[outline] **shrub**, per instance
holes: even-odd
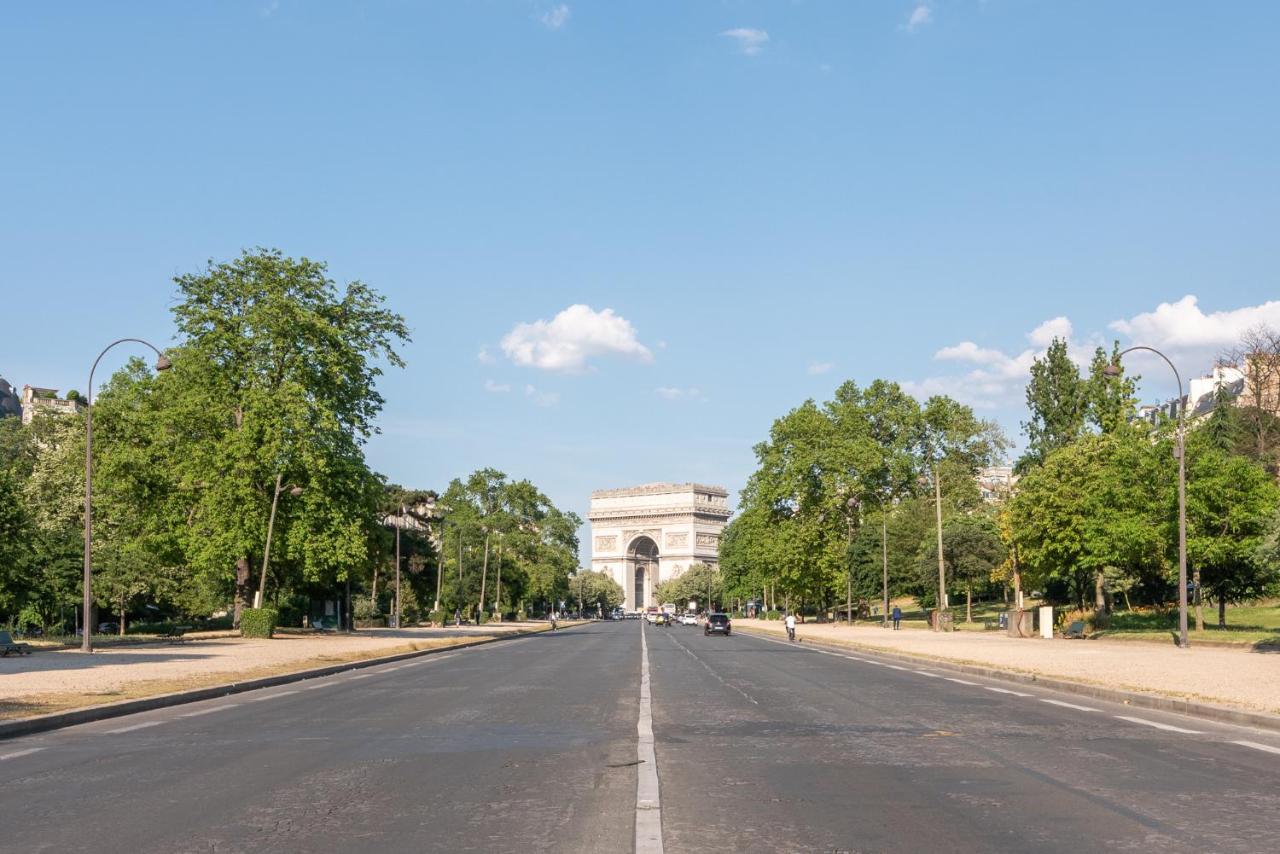
[[[438,626],[443,626],[447,617],[447,613],[443,610],[432,610],[429,615],[429,619],[432,624]]]
[[[516,614],[516,620],[521,622],[526,621],[527,615],[524,610],[519,610]]]
[[[490,621],[492,615],[488,612],[480,611],[477,617],[477,624],[482,625]]]
[[[268,608],[254,609],[250,608],[242,611],[240,628],[242,637],[272,638],[277,623],[278,615],[276,610]]]
[[[780,620],[783,616],[781,610],[770,610],[765,613],[764,617],[768,620]]]

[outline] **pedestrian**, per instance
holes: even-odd
[[[900,626],[901,616],[901,610],[899,606],[895,605],[892,610],[892,615],[893,629],[898,630]]]
[[[455,626],[461,626],[461,614],[460,609],[455,609]]]
[[[787,634],[790,641],[796,641],[796,618],[794,612],[789,612],[784,620]]]

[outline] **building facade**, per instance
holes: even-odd
[[[718,565],[720,537],[731,513],[728,504],[728,493],[723,488],[692,483],[653,483],[635,487],[592,492],[588,518],[591,524],[592,570],[610,574],[624,591],[626,609],[635,610],[657,604],[654,592],[658,584],[681,574],[694,562]]]
[[[48,389],[24,385],[21,399],[22,421],[24,425],[30,424],[38,412],[75,415],[85,408],[85,403],[77,397],[70,399],[57,398],[57,389]]]

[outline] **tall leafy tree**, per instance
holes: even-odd
[[[1101,346],[1096,349],[1091,361],[1088,379],[1085,384],[1087,401],[1086,412],[1088,422],[1099,433],[1113,433],[1127,427],[1134,412],[1137,399],[1137,383],[1140,378],[1136,376],[1131,377],[1124,373],[1124,367],[1119,357],[1120,350],[1119,343],[1115,342],[1109,355]],[[1122,373],[1116,377],[1108,377],[1103,371],[1109,364],[1118,364]]]
[[[1258,464],[1218,446],[1222,435],[1196,431],[1191,435],[1188,450],[1187,509],[1187,553],[1194,580],[1218,606],[1218,626],[1226,627],[1226,605],[1265,595],[1274,590],[1280,577],[1275,564],[1264,559],[1263,545],[1270,526],[1280,510],[1280,489],[1273,478]],[[1196,630],[1204,629],[1203,611],[1198,600],[1196,606]]]
[[[1055,337],[1043,357],[1036,358],[1030,369],[1030,378],[1026,388],[1026,403],[1031,418],[1022,424],[1027,437],[1027,448],[1016,464],[1017,470],[1022,473],[1039,464],[1053,451],[1074,442],[1084,432],[1088,402],[1086,384],[1069,355],[1067,341]]]
[[[305,487],[300,498],[280,501],[272,562],[276,590],[292,571],[308,582],[332,583],[370,562],[369,542],[383,485],[365,464],[362,450],[384,401],[375,386],[384,364],[403,365],[395,346],[409,339],[404,319],[384,307],[382,297],[359,280],[338,287],[322,262],[286,257],[276,250],[256,250],[228,262],[210,262],[203,271],[176,277],[179,299],[173,311],[180,332],[171,370],[156,379],[172,428],[184,439],[174,460],[181,488],[191,495],[185,553],[207,587],[230,593],[234,579],[237,610],[256,581],[276,480]]]

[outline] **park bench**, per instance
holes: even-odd
[[[193,628],[189,626],[171,626],[168,630],[160,635],[160,639],[175,643],[180,643],[186,640],[185,634]]]
[[[1086,637],[1085,632],[1085,622],[1081,620],[1072,621],[1062,634],[1062,638],[1073,639],[1083,639]]]
[[[25,643],[15,642],[9,631],[0,631],[0,656],[6,657],[11,653],[15,653],[20,655],[25,654],[29,655],[33,651],[31,646]]]

